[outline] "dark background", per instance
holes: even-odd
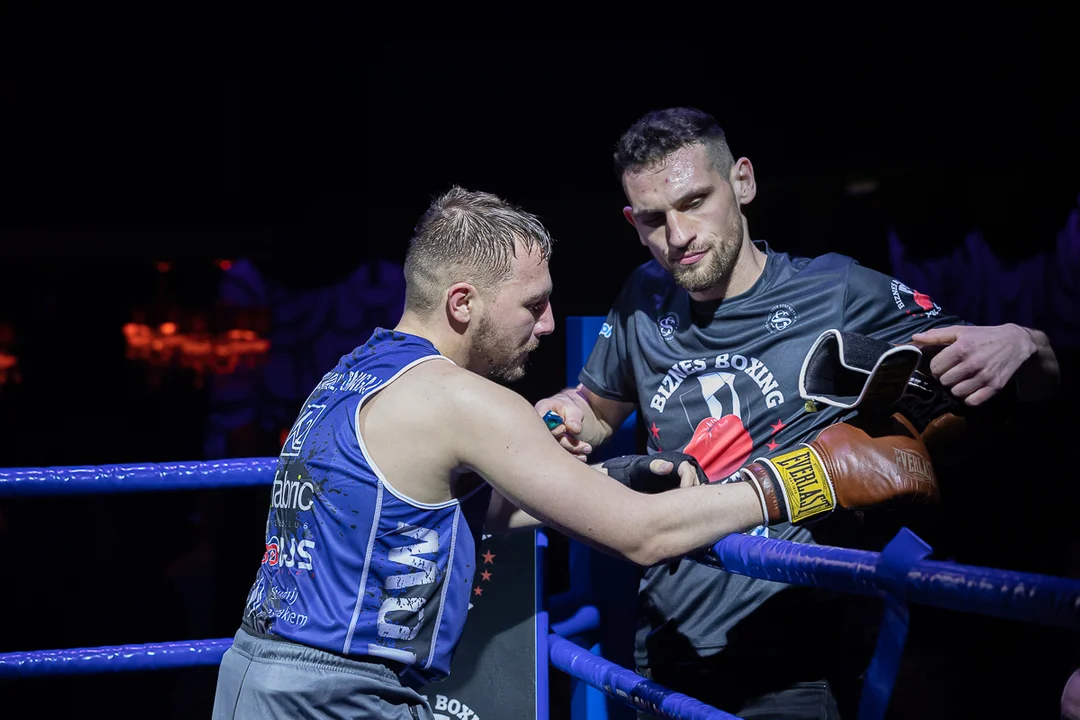
[[[371,323],[394,322],[395,288],[354,308],[382,262],[401,263],[412,226],[431,198],[455,183],[500,194],[541,215],[558,242],[552,265],[555,317],[604,314],[629,270],[649,258],[621,216],[622,195],[609,164],[618,134],[645,110],[682,103],[714,112],[727,131],[734,152],[753,160],[760,190],[748,213],[752,235],[792,253],[842,252],[891,273],[887,229],[894,229],[912,263],[951,269],[960,280],[920,289],[963,306],[971,322],[1020,322],[1044,328],[1056,343],[1066,383],[1061,399],[979,469],[986,490],[1008,498],[950,518],[950,556],[965,562],[1059,574],[1076,573],[1070,553],[1076,522],[1052,510],[1075,505],[1075,490],[1058,475],[1075,429],[1078,247],[1058,234],[1077,207],[1080,97],[1071,15],[984,9],[955,18],[902,9],[829,16],[780,10],[724,15],[692,7],[604,11],[594,19],[508,11],[472,16],[411,10],[397,16],[370,5],[367,11],[286,15],[271,12],[5,9],[0,25],[2,132],[0,228],[0,321],[13,327],[21,380],[0,387],[0,419],[9,467],[147,462],[273,455],[309,384],[370,332]],[[0,652],[231,636],[261,549],[266,493],[242,489],[198,493],[7,499],[0,502],[0,550],[7,562]],[[141,312],[152,321],[211,309],[228,284],[222,259],[247,268],[276,307],[318,305],[270,330],[290,352],[283,367],[194,385],[189,372],[156,372],[126,358],[121,326]],[[935,689],[907,694],[939,708],[943,675],[961,699],[992,685],[1009,702],[1034,704],[1029,717],[1052,717],[1076,644],[1068,635],[1003,625],[959,625],[947,672],[935,669]],[[5,684],[3,698],[29,697],[46,717],[99,706],[114,716],[205,717],[213,689],[213,668]],[[531,373],[516,389],[535,400],[564,383],[564,344],[560,327],[534,355]]]

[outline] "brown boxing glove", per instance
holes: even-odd
[[[927,449],[908,420],[896,413],[889,420],[887,432],[871,434],[850,424],[838,423],[824,429],[810,442],[768,458],[759,458],[740,470],[744,481],[749,482],[757,491],[768,525],[786,522],[799,525],[825,517],[838,507],[863,508],[891,501],[914,502],[936,502],[938,498],[937,480]]]

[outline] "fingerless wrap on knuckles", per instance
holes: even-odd
[[[675,451],[666,451],[650,455],[623,455],[608,460],[602,463],[608,474],[634,490],[645,493],[656,493],[679,487],[680,481],[678,470],[682,462],[690,462],[695,469],[702,484],[708,483],[707,475],[694,457],[686,453]],[[674,464],[674,469],[668,474],[662,476],[651,471],[650,464],[655,460],[666,460]]]

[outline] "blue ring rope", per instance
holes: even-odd
[[[219,664],[223,653],[234,643],[232,638],[209,640],[37,651],[0,654],[0,678],[68,675],[177,668]]]
[[[942,608],[1071,629],[1080,629],[1080,581],[1045,575],[963,565],[941,561],[919,560],[908,565],[899,587],[909,601]],[[700,562],[739,574],[781,582],[874,596],[897,591],[891,574],[882,571],[882,553],[804,544],[733,533],[714,545],[710,552],[694,558]]]
[[[0,654],[0,678],[86,674],[216,665],[233,642],[230,637],[212,640],[25,652]],[[684,720],[732,720],[734,716],[712,708],[690,697],[671,691],[589,651],[555,634],[548,635],[549,657],[552,665],[570,675],[604,691],[607,695],[631,706],[645,709],[659,716]]]
[[[909,564],[901,588],[908,600],[937,607],[1071,629],[1080,629],[1080,581],[1043,575],[961,565],[941,561],[922,560]],[[50,495],[175,490],[264,485],[272,482],[277,458],[243,458],[230,460],[74,467],[0,468],[0,498],[21,495]],[[693,557],[697,561],[739,574],[792,584],[815,586],[845,592],[877,596],[898,590],[889,573],[880,571],[881,553],[805,544],[733,533],[717,542],[710,551]]]
[[[670,690],[631,671],[609,661],[553,633],[548,640],[550,661],[553,666],[572,676],[581,680],[632,707],[639,708],[659,717],[683,720],[739,720],[737,717],[709,706],[693,698]]]
[[[104,493],[208,489],[213,488],[266,485],[272,482],[277,465],[277,458],[242,458],[208,461],[159,463],[121,464],[82,467],[6,468],[0,470],[0,497],[76,495]]]

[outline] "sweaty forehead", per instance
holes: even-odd
[[[516,259],[512,281],[517,285],[531,289],[535,289],[545,285],[550,287],[551,282],[549,270],[549,261],[543,258],[540,252],[536,248],[526,252],[523,246],[518,245]]]
[[[646,168],[637,173],[627,174],[626,185],[631,194],[646,197],[657,193],[662,194],[675,193],[702,180],[709,170],[708,159],[703,148],[697,145],[677,150],[666,157],[663,162]]]

